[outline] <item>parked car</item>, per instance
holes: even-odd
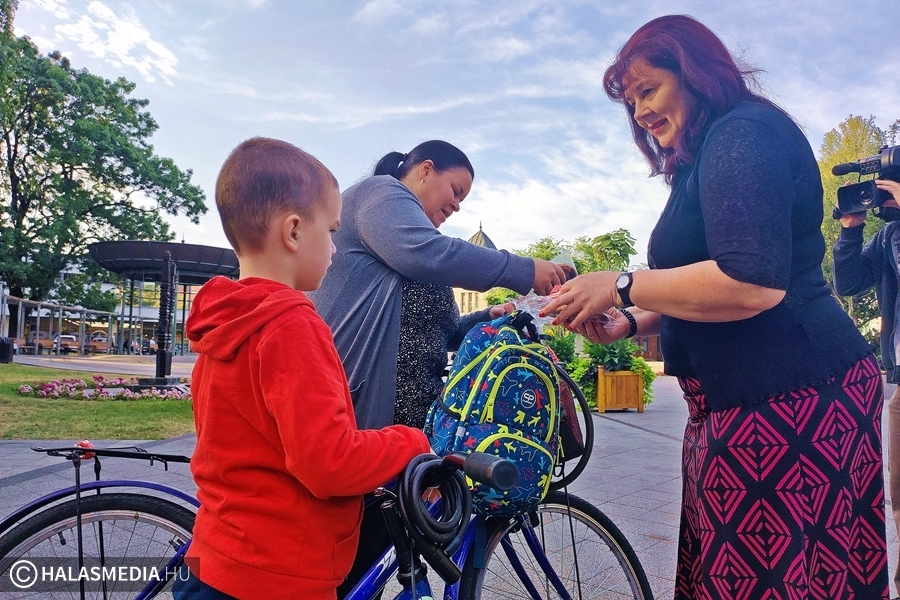
[[[77,336],[66,334],[56,334],[53,339],[53,349],[54,351],[58,350],[60,354],[77,353],[81,353],[81,345],[78,340]]]
[[[88,338],[88,348],[91,353],[108,353],[110,349],[110,345],[106,331],[93,331]]]

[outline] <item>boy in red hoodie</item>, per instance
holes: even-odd
[[[396,476],[414,456],[431,451],[423,432],[403,426],[358,431],[346,378],[329,329],[302,290],[317,290],[336,250],[330,237],[340,224],[341,198],[334,175],[317,159],[284,141],[253,137],[233,149],[218,175],[215,197],[225,233],[240,261],[240,281],[217,277],[203,286],[193,302],[187,327],[193,350],[200,354],[193,372],[192,389],[197,442],[191,465],[201,503],[187,560],[192,575],[175,584],[175,598],[332,599],[350,568],[357,545],[363,495]]]

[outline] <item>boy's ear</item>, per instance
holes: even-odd
[[[301,230],[302,218],[298,215],[294,213],[290,213],[283,218],[280,229],[281,235],[281,240],[287,249],[293,252],[297,250],[300,246],[301,240]]]

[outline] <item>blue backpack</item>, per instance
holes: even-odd
[[[424,430],[436,454],[443,456],[453,452],[484,452],[512,460],[520,469],[519,486],[500,493],[486,485],[470,481],[476,513],[490,515],[520,514],[534,509],[547,493],[558,454],[559,408],[559,379],[549,350],[540,343],[529,313],[516,312],[475,327],[466,335],[452,364],[443,396],[430,407]]]

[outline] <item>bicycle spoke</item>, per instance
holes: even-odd
[[[471,564],[467,566],[461,599],[468,600],[478,598],[499,600],[503,598],[541,600],[608,600],[631,599],[646,600],[652,597],[644,573],[626,540],[603,513],[580,498],[552,492],[538,508],[538,520],[532,529],[531,523],[517,524],[512,520],[501,522],[495,529],[488,543],[485,569],[475,569]]]

